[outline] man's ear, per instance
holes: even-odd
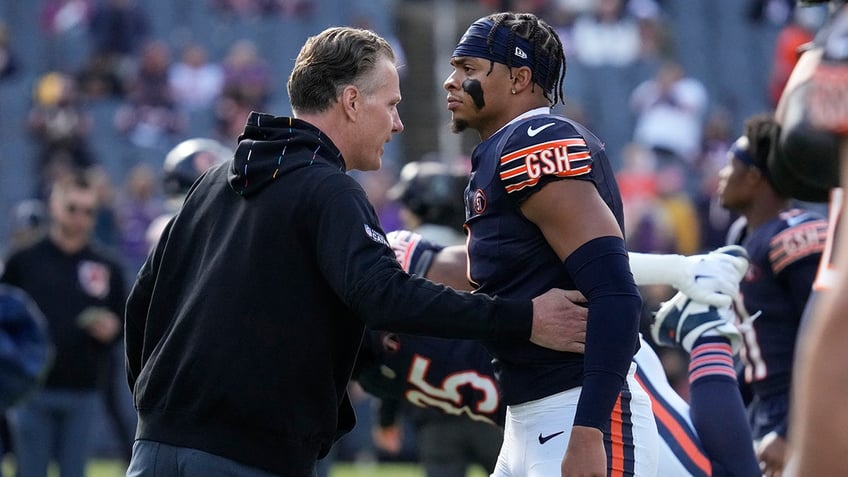
[[[749,166],[747,175],[749,184],[756,185],[762,182],[767,182],[766,177],[762,170],[757,167],[753,166]]]
[[[362,94],[356,86],[352,85],[348,85],[343,90],[341,94],[341,103],[346,116],[353,120],[355,120],[361,108]]]
[[[517,93],[527,88],[532,86],[532,71],[528,66],[512,67],[512,87]]]

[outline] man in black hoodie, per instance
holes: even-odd
[[[335,440],[353,427],[355,419],[345,391],[366,325],[374,329],[448,337],[499,340],[525,340],[563,351],[579,351],[583,344],[567,341],[583,312],[569,302],[563,290],[553,290],[533,300],[510,300],[457,292],[403,272],[360,185],[345,173],[348,169],[378,170],[385,142],[404,129],[396,108],[401,99],[394,55],[388,42],[371,32],[352,28],[331,28],[305,42],[287,84],[294,118],[250,113],[233,160],[209,170],[196,182],[139,273],[127,303],[126,322],[127,373],[139,419],[132,461],[127,475],[281,475],[293,477],[312,476],[316,459],[326,454]]]

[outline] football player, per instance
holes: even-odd
[[[825,243],[827,223],[823,217],[811,211],[795,207],[789,197],[775,186],[767,159],[778,127],[770,113],[750,117],[745,123],[745,132],[732,146],[728,155],[728,164],[720,171],[719,196],[722,206],[739,213],[741,217],[730,227],[728,243],[743,245],[751,259],[751,268],[740,286],[741,292],[736,308],[744,338],[744,345],[740,353],[744,367],[744,380],[750,387],[753,399],[749,406],[753,436],[757,444],[757,454],[764,472],[769,475],[779,475],[788,456],[787,441],[790,389],[796,342],[803,314]]]
[[[165,213],[153,220],[146,232],[146,240],[151,250],[156,245],[168,221],[177,213],[193,183],[208,169],[230,159],[234,152],[215,139],[197,137],[185,140],[173,147],[166,155],[162,171],[163,190],[166,196],[166,209]]]
[[[848,261],[845,247],[836,247],[838,234],[845,235],[843,187],[848,183],[847,167],[848,149],[845,145],[845,136],[848,131],[848,50],[844,47],[848,39],[848,12],[844,1],[832,1],[829,23],[800,57],[781,98],[776,115],[782,127],[779,145],[770,159],[779,183],[789,195],[806,200],[823,201],[830,197],[828,239],[808,308],[808,317],[799,341],[793,383],[790,442],[793,446],[790,461],[784,476],[841,475],[845,470],[845,457],[848,452],[848,414],[843,403],[848,387],[844,364],[848,359],[848,322],[843,315],[848,307],[845,273]],[[826,3],[822,1],[809,0],[803,3]]]
[[[453,70],[444,83],[453,131],[476,130],[482,139],[471,155],[472,170],[465,201],[469,276],[478,292],[505,297],[526,297],[553,286],[581,291],[587,298],[588,316],[585,354],[548,352],[528,342],[489,341],[484,344],[493,355],[502,397],[507,406],[506,433],[494,477],[534,475],[606,475],[609,470],[626,474],[653,475],[656,471],[657,433],[650,407],[650,399],[636,381],[632,359],[639,346],[638,333],[642,301],[629,267],[623,237],[623,214],[620,194],[602,142],[584,126],[551,112],[551,107],[561,101],[565,64],[564,48],[554,28],[530,13],[497,13],[476,20],[463,34],[449,60]],[[621,416],[610,428],[610,414]],[[538,442],[536,435],[550,438]]]
[[[716,306],[694,301],[679,293],[661,309],[654,324],[655,337],[666,345],[682,346],[693,355],[691,371],[692,408],[670,387],[658,357],[645,341],[633,360],[638,364],[636,377],[651,396],[653,411],[661,437],[658,476],[760,476],[751,443],[751,436],[732,365],[731,346],[738,348],[741,338],[725,314],[730,313],[727,298],[735,296],[739,281],[747,268],[747,260],[737,247],[711,254],[689,257],[635,254],[646,271],[648,264],[667,265],[676,264],[675,269],[688,271],[666,283],[703,297]],[[503,427],[506,412],[490,353],[476,341],[452,340],[368,331],[355,372],[360,384],[369,392],[383,398],[401,398],[414,405]],[[466,256],[463,247],[442,247],[405,230],[387,235],[402,266],[430,279],[460,289],[471,289],[465,276]],[[585,340],[585,323],[577,323],[573,330],[578,340]],[[531,436],[541,447],[556,436],[539,434]],[[634,277],[639,284],[646,278],[653,282],[659,280],[656,273],[645,278],[637,273]],[[578,293],[572,299],[586,303]],[[693,277],[711,277],[706,280]]]

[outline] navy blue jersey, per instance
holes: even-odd
[[[517,298],[533,298],[552,288],[575,289],[574,283],[561,261],[537,226],[522,215],[520,203],[550,182],[560,180],[583,180],[593,182],[623,230],[623,218],[621,197],[601,141],[583,126],[560,116],[541,114],[523,118],[509,124],[476,147],[472,155],[472,169],[469,184],[465,194],[470,278],[480,293]],[[495,364],[506,404],[516,404],[540,398],[581,385],[583,369],[583,355],[550,350],[522,340],[501,340],[484,343],[495,358]]]
[[[808,299],[826,240],[827,222],[820,215],[800,209],[793,209],[784,212],[745,236],[741,233],[744,229],[744,217],[731,227],[731,242],[743,245],[750,256],[751,266],[739,287],[745,310],[736,309],[743,323],[744,346],[739,353],[745,366],[744,377],[755,394],[762,398],[788,393],[790,386],[796,340],[804,308]]]
[[[448,415],[463,416],[495,425],[503,426],[505,411],[495,379],[491,355],[474,340],[457,340],[383,332],[368,330],[358,359],[355,377],[367,392],[381,398],[402,399],[421,408],[436,409]]]
[[[506,406],[501,399],[490,354],[480,343],[472,340],[457,340],[391,333],[368,330],[355,367],[354,377],[368,393],[383,399],[399,399],[433,412],[459,416],[503,426]],[[710,476],[711,463],[690,418],[688,405],[673,389],[668,382],[659,358],[651,347],[643,341],[639,351],[633,358],[638,366],[637,379],[650,396],[663,443],[660,448],[661,475],[690,476]]]

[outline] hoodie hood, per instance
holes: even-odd
[[[309,123],[292,117],[279,117],[263,113],[251,112],[247,119],[244,131],[239,137],[239,141],[228,177],[229,186],[237,193],[245,197],[253,195],[278,178],[294,170],[319,164],[337,167],[342,173],[346,171],[345,163],[339,150],[323,132]]]

